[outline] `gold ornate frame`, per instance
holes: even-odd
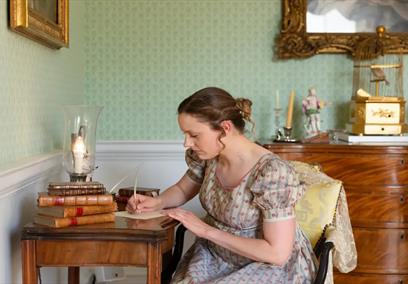
[[[44,45],[54,49],[58,49],[62,47],[68,47],[69,39],[69,0],[55,0],[57,5],[57,24],[29,7],[28,2],[30,0],[9,0],[10,8],[10,28],[14,31],[19,33]]]
[[[306,58],[321,53],[348,53],[353,57],[359,59],[371,59],[387,53],[408,53],[408,33],[387,33],[383,27],[377,28],[377,33],[343,33],[339,34],[331,33],[306,33],[306,24],[307,0],[282,0],[282,22],[281,31],[276,41],[276,51],[277,57],[281,59],[300,58]]]

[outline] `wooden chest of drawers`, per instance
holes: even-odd
[[[335,273],[335,284],[342,283],[399,284],[408,283],[408,146],[372,146],[329,144],[277,144],[263,145],[284,159],[301,161],[320,164],[326,174],[343,182],[346,191],[352,225],[358,253],[358,266],[353,272],[347,274]]]

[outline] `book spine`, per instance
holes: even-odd
[[[113,203],[113,196],[110,194],[103,195],[91,195],[69,196],[58,196],[40,195],[38,198],[38,207],[44,207],[60,205],[70,205],[74,206],[87,205],[109,205]]]
[[[55,218],[54,221],[54,225],[53,227],[57,228],[89,224],[94,224],[101,223],[114,222],[115,218],[115,214],[113,213],[107,213],[105,214],[101,214],[86,216],[77,217],[61,218]]]
[[[81,189],[69,188],[63,189],[59,189],[49,188],[48,190],[48,194],[51,195],[61,195],[65,196],[74,195],[89,195],[104,194],[106,193],[106,189],[104,188],[97,188],[93,189],[93,188],[86,189],[86,188]]]
[[[117,205],[118,204],[114,203],[113,204],[104,206],[104,205],[87,206],[77,207],[79,206],[68,207],[64,207],[63,210],[63,216],[61,216],[65,218],[70,217],[77,217],[91,215],[104,213],[108,213],[117,211]],[[41,212],[41,211],[38,213],[42,214],[47,215],[47,211]]]
[[[48,185],[48,189],[94,189],[105,188],[103,184],[99,183],[92,183],[86,182],[88,183],[73,182],[69,182],[71,183],[51,183]]]
[[[137,193],[140,194],[149,196],[153,197],[158,196],[159,189],[139,188],[137,188]],[[120,188],[118,192],[119,195],[122,196],[130,197],[134,195],[134,191],[132,187],[132,189],[126,188]]]

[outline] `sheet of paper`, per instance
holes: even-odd
[[[115,216],[119,217],[123,217],[135,219],[151,219],[160,217],[164,216],[166,216],[159,212],[161,211],[146,212],[131,214],[126,211],[120,211],[115,213]]]

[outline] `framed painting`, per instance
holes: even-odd
[[[328,0],[282,0],[282,21],[280,34],[277,38],[277,56],[282,59],[297,58],[305,58],[322,53],[349,53],[353,58],[362,59],[372,59],[384,54],[395,54],[408,53],[408,6],[405,0],[368,0],[362,1]]]
[[[9,0],[10,14],[10,28],[14,31],[53,49],[58,49],[62,47],[68,47],[69,39],[69,0]]]

